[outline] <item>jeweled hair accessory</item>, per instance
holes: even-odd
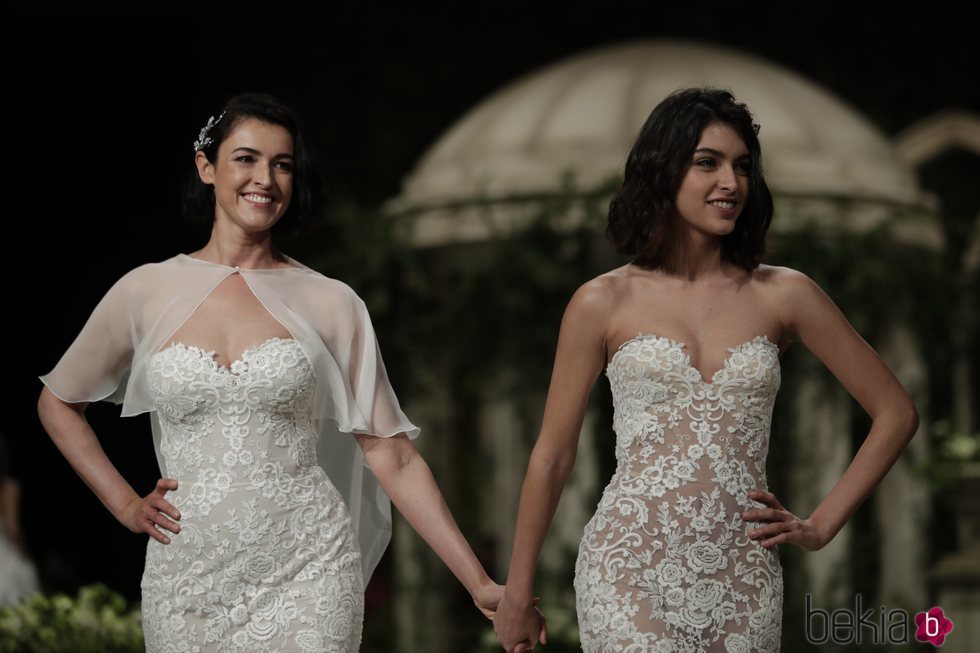
[[[208,122],[201,130],[197,140],[193,143],[194,151],[196,152],[200,151],[211,145],[215,141],[209,136],[209,132],[221,121],[225,114],[223,111],[216,119],[212,116],[210,116]]]

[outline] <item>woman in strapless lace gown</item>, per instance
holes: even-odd
[[[746,106],[721,89],[689,89],[672,94],[655,108],[643,126],[626,163],[624,183],[611,201],[607,234],[619,251],[634,258],[631,263],[587,282],[573,295],[563,319],[542,428],[530,459],[521,497],[508,582],[494,622],[499,640],[507,651],[529,651],[537,641],[535,622],[527,618],[536,558],[571,467],[590,389],[601,371],[608,376],[613,398],[617,466],[584,533],[575,567],[575,590],[581,642],[585,652],[771,652],[780,649],[783,577],[775,545],[789,543],[814,551],[829,542],[893,464],[917,428],[917,411],[900,383],[822,291],[800,271],[760,264],[773,206],[762,172],[758,130]],[[766,486],[766,464],[772,408],[780,382],[779,356],[793,341],[800,341],[824,363],[873,418],[872,430],[842,478],[808,518],[799,517],[784,507]]]
[[[318,210],[316,180],[297,122],[291,112],[269,96],[245,95],[233,98],[218,117],[210,119],[194,144],[197,181],[188,195],[190,212],[212,224],[211,240],[199,251],[133,269],[111,288],[53,371],[44,377],[38,413],[58,448],[115,517],[132,531],[150,534],[142,586],[142,614],[148,652],[354,652],[360,644],[364,588],[390,537],[389,495],[407,519],[467,588],[479,608],[490,617],[503,588],[492,583],[458,529],[426,465],[410,441],[419,431],[402,412],[388,380],[366,306],[349,287],[303,266],[274,248],[273,235],[292,229]],[[122,403],[122,416],[149,412],[162,476],[154,491],[141,498],[109,461],[83,416],[87,403],[104,399]]]

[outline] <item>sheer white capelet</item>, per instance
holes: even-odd
[[[140,266],[123,276],[104,296],[79,334],[53,370],[40,379],[59,398],[70,403],[106,400],[122,404],[122,417],[150,412],[154,443],[162,476],[168,476],[160,451],[160,428],[150,396],[147,375],[149,359],[225,278],[238,271],[267,311],[291,333],[312,364],[317,382],[311,409],[318,433],[318,461],[346,500],[362,551],[362,567],[366,584],[389,542],[391,531],[390,501],[365,463],[362,451],[350,433],[390,437],[402,432],[414,439],[420,431],[406,418],[390,385],[366,306],[350,287],[287,258],[293,268],[240,270],[180,254],[162,262]]]

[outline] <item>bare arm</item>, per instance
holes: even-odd
[[[500,598],[501,590],[489,577],[460,531],[438,487],[429,467],[410,440],[402,434],[389,438],[381,438],[368,435],[355,435],[364,452],[367,463],[392,501],[407,521],[447,566],[468,591],[479,608],[489,617]]]
[[[499,642],[508,652],[535,644],[534,622],[528,616],[528,607],[532,604],[533,580],[541,548],[564,487],[575,462],[577,445],[591,388],[604,367],[606,358],[606,323],[611,301],[608,292],[594,281],[578,290],[568,305],[562,323],[541,430],[530,457],[520,499],[513,547],[505,593],[495,618],[495,628]]]
[[[798,272],[787,270],[781,285],[781,303],[788,308],[787,325],[791,338],[800,341],[824,363],[873,420],[869,433],[842,477],[806,520],[795,519],[771,494],[759,492],[753,496],[768,503],[771,508],[745,512],[746,520],[772,522],[753,533],[765,547],[791,541],[808,550],[817,550],[830,542],[886,474],[909,442],[918,427],[918,414],[910,396],[876,353],[853,328],[833,302],[812,280]]]
[[[177,482],[169,479],[161,479],[154,490],[146,497],[140,497],[109,460],[84,415],[88,403],[67,403],[58,398],[46,387],[42,390],[38,403],[38,414],[45,429],[57,447],[82,479],[117,520],[134,532],[144,532],[164,543],[169,543],[169,539],[156,526],[163,527],[174,533],[179,532],[179,526],[162,513],[179,520],[179,512],[163,498],[166,491],[176,489]]]

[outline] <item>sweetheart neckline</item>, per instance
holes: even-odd
[[[767,334],[757,335],[743,342],[727,348],[728,353],[725,357],[720,368],[711,375],[711,380],[707,381],[701,370],[692,364],[689,350],[685,342],[652,333],[641,333],[625,341],[619,346],[610,359],[606,367],[606,373],[610,370],[619,356],[629,345],[650,339],[665,341],[679,348],[684,356],[683,365],[697,373],[700,383],[710,386],[717,383],[717,378],[720,374],[728,369],[728,364],[735,353],[742,348],[756,342],[775,348],[778,363],[779,347],[769,339]]]
[[[162,354],[174,348],[181,347],[188,351],[193,350],[200,353],[203,357],[211,361],[217,370],[229,373],[234,373],[235,365],[240,366],[246,363],[246,358],[251,356],[263,348],[275,342],[291,342],[299,344],[295,338],[286,338],[275,336],[263,341],[257,344],[244,349],[236,360],[231,362],[228,366],[223,366],[215,359],[216,351],[212,350],[205,350],[204,348],[194,345],[189,345],[176,340],[166,347],[155,352],[154,356]]]

